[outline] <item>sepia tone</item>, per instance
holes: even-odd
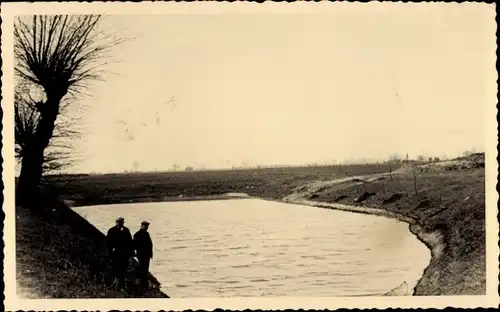
[[[58,307],[53,299],[73,299],[115,309],[125,302],[98,300],[126,298],[151,309],[172,303],[172,309],[190,309],[180,298],[199,299],[200,307],[230,307],[229,302],[209,300],[244,298],[249,309],[255,298],[269,299],[267,307],[282,307],[277,298],[334,298],[322,308],[353,307],[422,307],[461,306],[470,295],[480,299],[474,307],[498,305],[496,273],[498,252],[494,236],[499,224],[490,217],[496,215],[496,122],[489,117],[496,106],[494,12],[489,5],[389,4],[367,5],[337,5],[318,11],[302,3],[295,11],[277,6],[250,7],[243,13],[228,5],[213,13],[218,4],[178,5],[178,13],[148,14],[145,2],[142,13],[131,6],[88,7],[89,16],[55,9],[52,16],[43,5],[7,6],[5,33],[10,46],[2,42],[3,83],[12,87],[1,103],[5,113],[3,141],[5,160],[12,178],[4,194],[11,197],[3,207],[14,236],[6,238],[6,259],[11,248],[13,258],[11,308],[30,308],[38,298],[47,307]],[[300,299],[292,308],[305,308]]]

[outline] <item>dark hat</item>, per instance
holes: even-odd
[[[124,222],[124,218],[122,217],[118,217],[116,220],[116,222]]]
[[[142,221],[141,224],[142,225],[150,225],[150,223],[146,221]]]

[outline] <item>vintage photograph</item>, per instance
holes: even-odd
[[[127,299],[162,299],[162,309],[177,299],[229,298],[335,298],[360,299],[360,308],[375,297],[397,308],[396,297],[420,308],[430,297],[452,307],[457,296],[478,298],[474,306],[498,306],[498,270],[498,251],[496,135],[496,30],[494,6],[483,4],[434,4],[408,5],[401,3],[354,4],[329,3],[321,9],[312,5],[284,6],[253,6],[249,12],[235,4],[153,4],[85,6],[65,12],[65,4],[37,11],[34,4],[2,5],[3,141],[5,195],[12,198],[3,205],[13,236],[3,236],[12,253],[11,279],[16,301],[50,303],[52,299],[77,299],[89,310],[94,299],[111,299],[125,309]]]

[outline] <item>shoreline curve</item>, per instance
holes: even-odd
[[[368,207],[361,207],[338,204],[333,204],[321,202],[317,202],[306,200],[301,200],[286,199],[282,200],[278,200],[278,202],[307,206],[326,209],[357,213],[368,215],[384,217],[406,223],[408,224],[409,230],[413,235],[431,251],[431,259],[423,271],[421,276],[418,280],[411,294],[413,296],[419,295],[415,291],[428,271],[431,261],[437,261],[445,247],[443,242],[441,233],[437,232],[425,232],[422,226],[418,224],[416,220],[412,218],[404,216],[403,215],[381,209]]]
[[[425,232],[422,226],[418,224],[415,219],[393,212],[381,209],[369,207],[360,207],[347,205],[318,202],[302,199],[300,195],[293,194],[281,199],[271,199],[254,196],[244,193],[223,193],[225,194],[198,196],[189,196],[165,197],[161,200],[140,198],[126,202],[121,202],[116,204],[139,203],[158,202],[156,203],[200,201],[225,200],[246,199],[255,199],[297,205],[357,213],[368,215],[384,217],[407,223],[409,227],[409,231],[422,243],[431,251],[431,258],[429,263],[424,269],[414,288],[409,295],[412,296],[417,296],[416,290],[427,271],[431,262],[437,260],[440,256],[445,247],[443,242],[441,233],[435,232]],[[65,204],[71,207],[78,207],[73,203],[65,199]],[[79,208],[97,206],[99,205],[83,205]],[[388,290],[387,294],[382,294],[382,296],[388,295],[393,290]]]

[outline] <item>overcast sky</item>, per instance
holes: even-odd
[[[496,105],[487,80],[495,70],[495,23],[489,10],[453,6],[446,10],[434,10],[409,6],[405,9],[367,10],[310,15],[272,14],[115,16],[106,18],[104,29],[134,39],[114,48],[111,58],[120,62],[106,66],[105,81],[92,88],[92,97],[82,102],[89,108],[83,116],[85,136],[75,144],[83,160],[70,170],[90,172],[112,172],[130,170],[168,170],[174,164],[225,168],[234,164],[295,164],[341,160],[352,158],[384,159],[394,153],[416,155],[455,156],[467,149],[484,150],[484,109],[486,105]]]

